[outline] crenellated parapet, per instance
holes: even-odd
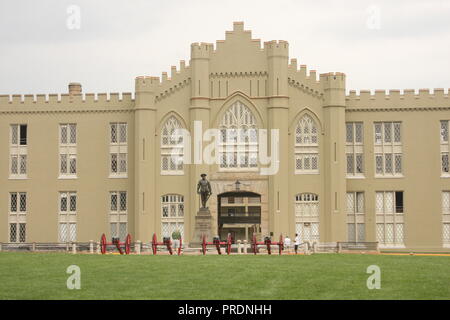
[[[123,110],[132,108],[134,104],[134,98],[132,93],[83,93],[75,94],[50,94],[0,95],[0,112],[4,113],[25,112],[56,112],[61,111],[65,112],[70,111],[79,112],[84,110],[89,111]]]
[[[300,68],[298,68],[297,59],[291,59],[290,63],[288,66],[288,81],[290,86],[294,87],[299,89],[305,93],[312,95],[319,98],[323,95],[323,89],[320,83],[317,79],[317,75],[316,70],[309,70],[309,74],[306,65],[300,65]]]
[[[351,90],[346,97],[346,101],[347,111],[358,110],[365,111],[396,110],[401,109],[405,110],[427,108],[450,108],[449,92],[441,88],[437,88],[432,91],[429,89],[420,89],[416,91],[412,89],[406,89],[402,91],[398,90],[376,90],[372,92],[368,90],[361,90],[358,95],[355,90]]]

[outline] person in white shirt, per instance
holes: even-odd
[[[296,255],[298,251],[298,247],[301,243],[301,240],[298,234],[295,234],[295,238],[294,247],[295,253]]]
[[[284,240],[284,246],[288,253],[290,253],[291,243],[291,238],[290,240],[289,236],[285,236],[287,237]]]

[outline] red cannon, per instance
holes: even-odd
[[[125,242],[120,242],[120,240],[117,236],[112,238],[112,242],[108,242],[107,243],[105,234],[102,234],[101,239],[101,253],[104,254],[106,253],[106,249],[108,245],[115,245],[122,256],[125,252],[125,254],[129,255],[131,250],[130,251],[131,245],[131,236],[132,235],[128,234],[125,240]],[[124,252],[121,246],[124,245]]]
[[[165,246],[171,255],[173,255],[172,244],[170,237],[165,237],[163,238],[163,242],[158,242],[157,239],[156,233],[154,233],[152,239],[151,246],[152,244],[152,251],[155,256],[157,253],[157,247],[160,246]],[[180,238],[180,239],[180,244],[177,250],[177,254],[181,256],[182,238]]]
[[[221,246],[225,246],[226,251],[228,255],[232,252],[231,251],[232,239],[230,233],[227,237],[227,241],[221,242],[219,237],[215,237],[213,238],[213,242],[208,242],[206,241],[206,237],[204,234],[202,237],[202,252],[204,256],[206,253],[207,247],[208,245],[215,246],[219,255],[223,254],[222,253],[221,250]]]
[[[258,245],[263,245],[267,247],[267,251],[270,256],[271,252],[271,246],[276,244],[279,248],[279,255],[281,255],[283,250],[284,250],[284,244],[282,235],[280,235],[280,237],[279,242],[272,242],[270,237],[265,237],[263,242],[258,242],[256,239],[256,235],[253,235],[251,246],[253,252],[256,256],[258,249]]]

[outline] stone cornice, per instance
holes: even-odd
[[[373,108],[372,107],[368,108],[362,108],[346,107],[346,112],[401,112],[422,111],[445,111],[450,110],[450,106],[446,107],[391,107],[381,108],[377,107]]]
[[[70,113],[77,113],[75,114],[84,113],[123,113],[134,112],[137,110],[135,109],[105,109],[107,110],[93,109],[71,110],[58,110],[54,109],[56,110],[10,110],[0,111],[0,114],[4,115],[5,114],[57,114],[61,113],[65,114]],[[152,110],[154,109],[150,109],[148,110]]]

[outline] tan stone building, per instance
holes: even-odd
[[[214,231],[222,236],[230,232],[237,239],[250,238],[254,232],[258,237],[300,234],[303,240],[314,242],[357,241],[379,242],[381,248],[424,251],[450,251],[449,95],[442,90],[392,90],[351,92],[347,95],[344,73],[317,74],[288,57],[288,43],[284,41],[265,42],[263,47],[239,21],[221,42],[192,44],[189,67],[182,61],[179,69],[172,67],[170,77],[136,77],[135,93],[82,94],[80,84],[70,84],[68,94],[0,96],[0,182],[0,242],[61,242],[98,240],[101,234],[123,237],[129,232],[135,240],[149,241],[154,231],[160,237],[178,230],[190,241],[199,204],[196,185],[201,173],[207,173],[213,192],[208,204],[213,218]],[[195,121],[201,121],[202,132],[212,128],[220,129],[218,163],[189,164],[175,161],[174,150],[183,157],[190,153],[195,157],[199,144],[186,148],[185,137],[181,148],[173,138],[176,128],[188,129],[194,137]],[[275,174],[262,174],[263,165],[259,156],[257,139],[262,129],[266,129],[272,147],[271,129],[277,129],[279,137],[279,167]],[[245,128],[248,136],[234,136],[232,130]]]

